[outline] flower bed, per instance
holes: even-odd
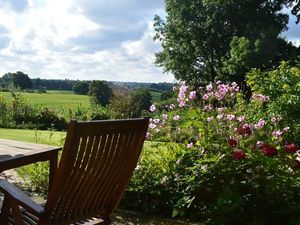
[[[125,199],[147,199],[151,201],[142,201],[133,207],[141,207],[145,210],[152,212],[163,212],[167,214],[172,212],[173,216],[181,216],[200,221],[205,224],[297,224],[300,220],[300,175],[300,154],[298,146],[294,139],[296,125],[282,115],[271,110],[268,106],[272,101],[269,96],[258,93],[253,93],[250,99],[246,101],[238,85],[234,82],[226,84],[219,82],[192,89],[182,80],[173,90],[178,93],[177,102],[159,106],[153,105],[149,108],[153,115],[149,127],[148,139],[154,141],[162,141],[166,143],[178,143],[180,150],[167,147],[164,154],[172,155],[162,166],[152,162],[151,153],[146,154],[142,159],[129,188],[129,192]]]

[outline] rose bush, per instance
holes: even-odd
[[[150,194],[142,188],[143,180],[149,185],[154,173],[157,195],[151,195],[151,206],[147,206],[143,201],[143,208],[154,207],[162,199],[168,199],[166,208],[173,211],[173,216],[182,216],[200,221],[205,224],[295,224],[300,221],[299,170],[300,160],[299,143],[295,143],[291,134],[293,125],[281,115],[268,110],[268,106],[272,101],[271,97],[258,93],[254,93],[249,101],[245,99],[237,84],[233,83],[226,84],[221,82],[191,89],[185,82],[181,81],[174,89],[178,94],[177,103],[162,106],[152,105],[150,109],[152,116],[149,127],[148,139],[152,141],[162,141],[166,143],[176,143],[182,149],[173,153],[173,158],[163,165],[168,165],[161,170],[149,165],[147,156],[141,159],[139,171],[134,177],[130,186],[129,191],[140,185],[139,194],[144,197]],[[160,177],[160,182],[156,179]]]

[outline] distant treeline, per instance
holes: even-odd
[[[78,80],[70,80],[66,79],[62,80],[57,79],[53,80],[44,79],[36,78],[37,79],[32,79],[33,89],[37,89],[56,90],[72,90],[74,85],[74,84],[78,82]],[[128,82],[115,82],[111,81],[113,82],[107,82],[112,86],[118,86],[125,87],[129,89],[133,89],[146,88],[157,91],[162,92],[171,90],[173,86],[173,84],[164,82],[165,83],[148,83]],[[89,83],[91,81],[85,81]]]
[[[22,89],[31,89],[54,90],[72,90],[74,85],[80,80],[58,79],[51,79],[31,78],[26,74],[20,71],[13,73],[7,73],[2,76],[0,80],[2,89],[9,89],[10,87],[14,87]],[[124,87],[130,89],[134,89],[145,88],[156,91],[163,92],[171,90],[173,85],[172,83],[149,83],[127,82],[116,82],[112,81],[108,83],[112,86],[119,86]],[[91,81],[85,81],[89,83]]]
[[[77,81],[75,80],[70,80],[66,79],[62,80],[58,79],[45,79],[35,78],[30,80],[32,80],[32,88],[35,89],[55,90],[72,90],[73,86]]]

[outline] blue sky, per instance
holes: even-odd
[[[51,79],[71,79],[90,80],[95,79],[121,81],[152,82],[172,82],[175,78],[170,74],[163,74],[161,69],[154,66],[154,52],[159,52],[160,44],[153,41],[154,32],[153,27],[153,16],[156,14],[165,16],[163,0],[40,0],[0,0],[0,76],[5,73],[20,70],[28,74],[32,78],[37,77]],[[290,22],[291,29],[285,35],[296,44],[300,44],[300,26],[295,28],[293,18]]]

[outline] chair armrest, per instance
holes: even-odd
[[[39,216],[43,214],[44,212],[44,208],[35,202],[16,187],[5,180],[0,180],[0,191],[4,193],[6,196],[15,201],[21,206],[33,214],[37,216]]]

